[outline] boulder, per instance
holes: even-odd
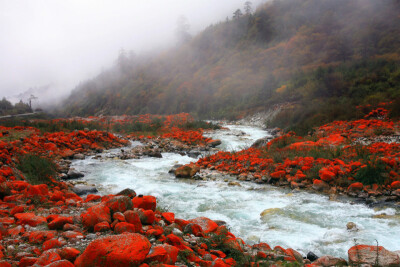
[[[175,173],[175,172],[178,168],[184,166],[181,164],[175,164],[169,171],[169,173]]]
[[[75,266],[79,267],[104,266],[139,266],[145,259],[150,250],[151,245],[147,238],[137,233],[125,233],[125,234],[109,236],[97,239],[90,243],[83,253],[75,260]]]
[[[74,224],[73,223],[72,217],[69,217],[59,216],[53,220],[52,221],[48,223],[48,228],[51,230],[62,230],[64,225],[68,223],[70,224]]]
[[[108,207],[110,209],[111,213],[112,214],[116,212],[120,212],[122,213],[126,211],[127,210],[132,210],[133,206],[132,200],[127,196],[116,196],[104,202],[104,205]]]
[[[273,137],[271,136],[266,136],[268,137],[261,138],[255,141],[251,146],[253,148],[261,148],[267,145],[267,143],[273,139]]]
[[[222,143],[221,140],[217,139],[213,140],[211,140],[207,142],[208,145],[212,147],[215,147],[221,144]]]
[[[67,179],[77,179],[85,176],[84,175],[84,174],[72,168],[70,169],[69,170],[67,174]]]
[[[140,219],[139,212],[137,211],[127,210],[129,211],[124,212],[125,220],[129,223],[135,225],[135,230],[138,232],[142,230],[142,224]]]
[[[101,223],[97,223],[94,227],[94,232],[104,232],[110,230],[110,224],[107,222],[99,222]]]
[[[134,198],[136,195],[136,193],[133,189],[128,188],[124,189],[115,195],[120,196],[127,196],[131,198]]]
[[[355,265],[365,264],[375,266],[389,267],[400,266],[400,258],[397,253],[386,250],[384,247],[380,246],[361,245],[357,245],[352,247],[348,250],[349,263]]]
[[[74,159],[81,160],[85,159],[85,155],[81,154],[82,153],[78,153],[74,155],[73,158]]]
[[[136,231],[135,225],[125,222],[120,222],[116,224],[114,228],[115,233],[120,234],[125,233],[123,232],[127,232],[134,233],[139,231]]]
[[[313,264],[316,266],[328,267],[337,266],[347,266],[347,261],[341,258],[336,258],[332,256],[326,255],[327,256],[323,256],[314,261]]]
[[[308,252],[306,258],[312,262],[318,260],[319,257],[315,254],[312,252]]]
[[[211,219],[204,217],[197,217],[197,218],[189,220],[189,222],[194,223],[199,225],[205,233],[208,233],[213,232],[218,228],[218,224],[211,220]]]
[[[41,216],[37,216],[33,213],[18,213],[14,215],[17,220],[18,220],[17,223],[20,224],[24,225],[26,224],[34,227],[39,225],[42,224],[47,223],[46,218]]]
[[[192,164],[188,165],[185,165],[180,167],[175,170],[175,176],[178,178],[192,178],[196,173],[200,171],[200,167],[196,165]]]
[[[315,179],[313,183],[312,188],[317,191],[324,191],[329,190],[330,186],[325,182],[321,180],[317,179]]]
[[[98,191],[95,186],[81,185],[77,185],[71,188],[72,191],[79,196],[80,196],[93,193],[97,193]]]
[[[156,209],[156,198],[153,196],[146,196],[140,195],[132,199],[132,203],[134,208],[141,208],[145,210],[151,210],[155,211]]]
[[[352,222],[348,222],[346,225],[346,227],[348,231],[357,231],[359,230],[356,224]]]
[[[106,222],[111,223],[111,213],[109,208],[101,203],[102,204],[99,204],[89,208],[86,212],[81,214],[82,222],[82,223],[86,228],[93,229],[93,227],[97,224],[101,222]]]

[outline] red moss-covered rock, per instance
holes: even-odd
[[[74,267],[74,263],[73,265],[70,261],[66,260],[58,260],[60,261],[56,261],[51,263],[45,266],[48,267]]]
[[[139,213],[140,220],[142,224],[146,225],[150,225],[154,223],[155,219],[155,213],[151,210],[140,210]]]
[[[110,230],[110,224],[107,222],[99,222],[101,223],[97,223],[94,227],[94,232],[104,232]]]
[[[55,238],[48,240],[43,243],[42,249],[45,251],[53,248],[57,248],[62,246],[63,244],[59,239]]]
[[[191,222],[200,225],[203,231],[206,233],[214,232],[218,227],[218,224],[208,218],[204,217],[197,217],[197,218],[189,220]]]
[[[114,228],[115,233],[120,234],[125,232],[134,233],[136,232],[135,225],[125,222],[119,222],[121,223],[117,223]]]
[[[362,190],[363,190],[363,184],[360,182],[355,182],[357,183],[353,183],[348,187],[348,191],[354,192],[358,192]]]
[[[174,222],[175,218],[175,214],[171,212],[163,212],[162,215],[163,219],[168,223],[170,224]]]
[[[139,232],[142,228],[142,224],[140,219],[139,212],[130,210],[129,210],[125,212],[124,215],[126,222],[130,223],[131,224],[135,225],[135,230]]]
[[[312,263],[316,266],[348,266],[347,261],[341,258],[336,258],[332,256],[326,255],[328,256],[323,256],[319,258],[315,261]]]
[[[79,267],[106,266],[139,266],[145,259],[150,250],[151,246],[150,242],[142,235],[134,233],[126,233],[128,234],[115,235],[97,239],[90,243],[84,252],[75,260],[75,266]]]
[[[25,267],[34,265],[38,260],[38,258],[34,257],[23,257],[19,262],[18,266],[21,267]]]
[[[69,261],[74,262],[75,260],[81,252],[78,250],[74,248],[70,247],[65,247],[61,249],[59,249],[59,254],[63,260],[64,259],[65,259]]]
[[[179,251],[176,247],[166,244],[161,245],[163,246],[167,253],[167,258],[164,263],[168,264],[172,264],[173,266],[177,260]]]
[[[187,249],[191,251],[192,251],[183,240],[179,237],[173,234],[168,234],[170,235],[166,236],[166,243],[171,245],[179,249],[179,250],[183,250]]]
[[[24,213],[25,207],[21,206],[17,206],[11,209],[13,210],[10,211],[10,215],[14,215],[13,216],[18,213]]]
[[[51,249],[51,250],[44,251],[40,257],[38,259],[36,263],[37,264],[40,266],[44,266],[49,264],[53,262],[61,260],[61,258],[59,254],[57,253],[55,249]]]
[[[379,266],[400,266],[400,258],[398,254],[387,250],[381,246],[358,245],[351,247],[348,251],[349,264],[357,265],[364,264],[374,266],[378,261]]]
[[[86,198],[84,202],[93,202],[101,199],[101,196],[97,195],[89,194]]]
[[[55,237],[57,233],[56,231],[35,231],[29,233],[29,242],[31,243],[38,244],[42,243],[47,240],[51,239]]]
[[[189,221],[182,219],[177,218],[176,220],[175,218],[175,224],[177,224],[180,228],[180,230],[183,230],[186,225],[190,223]]]
[[[12,228],[8,229],[8,234],[12,236],[16,236],[21,234],[25,232],[25,228],[23,226],[19,225],[19,226]]]
[[[201,226],[195,223],[190,223],[185,226],[184,231],[185,234],[192,234],[198,237],[203,237],[204,235],[203,231]]]
[[[166,263],[168,256],[166,249],[161,245],[156,245],[158,246],[153,246],[150,250],[145,260],[145,262],[149,263],[154,262],[162,263]]]
[[[156,198],[153,196],[144,196],[138,195],[140,196],[137,196],[132,199],[132,203],[134,208],[141,208],[145,210],[151,210],[155,211],[156,209]]]
[[[34,227],[39,225],[42,224],[47,223],[46,219],[45,217],[37,216],[33,213],[18,213],[13,216],[17,219],[17,223],[20,224],[24,225],[27,224]]]
[[[112,217],[114,219],[112,220],[117,220],[121,222],[125,222],[126,220],[124,215],[120,212],[115,212]]]
[[[83,238],[84,236],[81,232],[77,231],[65,231],[64,233],[63,231],[61,235],[66,239]]]
[[[122,213],[126,211],[127,210],[131,210],[133,206],[132,201],[129,197],[125,196],[116,196],[104,202],[104,205],[108,207],[110,209],[111,213],[112,214],[116,212],[120,212]]]
[[[90,229],[94,229],[92,228],[97,224],[101,222],[106,222],[111,223],[111,218],[110,209],[106,206],[102,204],[98,204],[88,209],[86,213],[82,213],[81,216],[82,220],[82,224],[86,227]]]
[[[70,224],[74,224],[73,223],[72,217],[69,217],[59,216],[53,220],[52,221],[48,223],[48,228],[51,230],[59,230],[63,229],[63,226],[68,223]]]

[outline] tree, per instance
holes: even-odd
[[[32,110],[32,100],[35,100],[39,98],[37,97],[32,94],[31,95],[28,99],[29,101],[29,106]]]
[[[13,109],[13,105],[4,97],[3,98],[0,102],[0,114],[4,114],[3,115],[7,113],[7,111],[11,110]]]
[[[244,5],[245,14],[247,15],[251,15],[252,11],[252,2],[248,1],[246,1]]]
[[[130,61],[128,57],[127,53],[125,49],[121,49],[119,52],[119,55],[117,59],[117,64],[119,69],[122,73],[126,73],[129,71],[130,67]]]
[[[176,27],[175,33],[177,37],[179,43],[185,43],[189,42],[192,38],[192,37],[189,32],[190,26],[186,17],[184,16],[180,16],[177,21],[177,29]]]
[[[233,14],[233,19],[236,20],[240,18],[243,14],[241,10],[239,9],[237,9]]]

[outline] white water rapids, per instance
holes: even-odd
[[[361,204],[354,204],[329,201],[327,196],[302,192],[293,192],[289,190],[266,185],[259,185],[248,182],[240,182],[241,186],[228,186],[227,182],[221,180],[211,181],[196,181],[184,179],[177,179],[167,171],[176,163],[185,164],[196,160],[192,158],[171,153],[163,153],[163,158],[147,158],[126,160],[112,159],[100,159],[88,158],[84,160],[74,161],[72,166],[85,174],[84,180],[97,186],[101,194],[115,193],[127,187],[134,189],[138,194],[151,195],[156,196],[161,206],[175,213],[178,218],[189,219],[202,216],[225,221],[235,235],[242,238],[249,243],[267,242],[271,247],[278,245],[287,248],[292,247],[305,255],[310,251],[318,255],[331,255],[347,259],[347,250],[356,243],[376,245],[376,240],[388,250],[400,250],[400,212],[392,208],[387,208],[383,210],[375,210]],[[223,150],[238,150],[249,145],[257,139],[269,133],[257,128],[242,126],[228,126],[232,131],[218,131],[211,134],[212,138],[221,138]],[[360,229],[356,232],[349,232],[346,228],[347,222],[354,222]],[[231,135],[233,130],[246,132],[244,136]],[[373,218],[374,215],[384,214],[390,215],[384,218]],[[262,219],[259,214],[267,209],[271,209]]]

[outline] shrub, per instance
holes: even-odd
[[[385,164],[380,160],[375,160],[368,162],[367,166],[364,167],[359,169],[354,178],[358,181],[363,183],[365,185],[380,184],[384,184],[387,178],[386,176],[385,178]]]
[[[203,128],[201,129],[210,129],[214,130],[219,129],[222,127],[217,124],[215,124],[213,123],[200,120],[196,120],[198,121],[188,122],[186,123],[180,128],[188,130]]]
[[[17,166],[23,173],[26,179],[32,184],[38,184],[49,183],[51,182],[50,178],[55,175],[57,170],[56,165],[52,160],[45,158],[35,154],[27,154],[19,157],[19,163]]]

